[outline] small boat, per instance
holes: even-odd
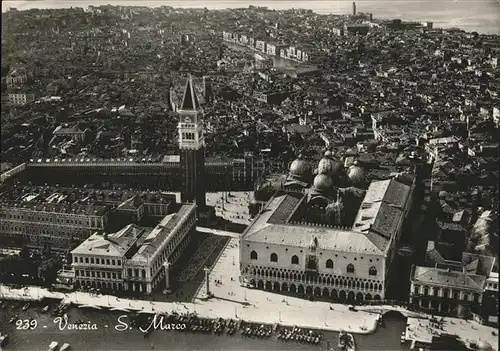
[[[10,318],[9,323],[12,324],[16,322],[18,318],[18,316],[19,315],[15,314]]]
[[[406,334],[407,333],[403,332],[402,331],[400,339],[402,345],[403,344],[404,344],[406,340]]]
[[[49,308],[50,308],[48,304],[47,306],[45,306],[42,310],[42,312],[46,313],[47,311],[48,313]]]
[[[8,334],[1,334],[0,332],[0,347],[5,345],[6,343],[7,345],[8,339]]]
[[[54,341],[53,340],[49,346],[48,351],[55,351],[57,349],[58,343],[59,342]]]
[[[61,347],[59,351],[68,351],[70,348],[71,347],[69,343],[64,343]]]
[[[355,344],[353,334],[349,333],[340,332],[339,337],[339,342],[338,346],[341,350],[348,351],[355,351]]]
[[[347,333],[346,336],[347,336],[347,340],[345,350],[348,351],[355,351],[355,343],[353,335],[351,333]]]
[[[342,350],[344,350],[346,345],[346,334],[342,331],[339,332],[338,347]]]
[[[23,304],[22,311],[26,311],[30,306],[29,302],[28,304],[27,302],[24,306]]]

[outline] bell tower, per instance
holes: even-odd
[[[181,199],[184,202],[196,202],[197,206],[202,209],[206,207],[205,174],[205,144],[203,130],[203,112],[200,107],[193,84],[192,77],[189,75],[185,87],[182,102],[178,110],[179,117],[178,128],[178,137],[180,156],[180,163],[182,180]]]

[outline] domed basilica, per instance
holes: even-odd
[[[357,165],[349,168],[347,172],[342,163],[336,160],[332,151],[326,151],[315,168],[301,155],[291,163],[289,173],[283,186],[283,190],[302,192],[307,194],[308,209],[304,217],[308,222],[341,225],[343,226],[352,224],[359,204],[361,200],[359,194],[363,192],[360,190],[366,186],[363,169]],[[344,202],[349,199],[348,207],[344,207]],[[353,191],[353,187],[360,188],[358,191]],[[349,206],[356,209],[350,211]]]
[[[397,242],[411,207],[414,186],[401,183],[395,179],[368,182],[363,168],[355,162],[347,170],[331,151],[327,151],[316,166],[301,155],[291,163],[288,174],[275,193],[258,213],[243,234],[240,246],[240,271],[242,281],[257,288],[273,291],[285,291],[292,294],[321,296],[334,301],[347,302],[385,298],[387,279]]]

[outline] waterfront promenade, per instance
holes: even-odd
[[[444,318],[442,327],[444,329],[439,329],[428,319],[408,318],[405,334],[405,340],[414,340],[419,342],[428,343],[432,343],[432,337],[440,333],[446,333],[459,336],[462,341],[467,345],[474,343],[479,345],[485,342],[494,350],[498,351],[498,341],[497,336],[498,330],[490,327],[479,325],[475,322],[454,318]]]
[[[247,321],[270,324],[277,323],[288,326],[295,325],[299,327],[332,331],[338,331],[342,330],[360,334],[368,334],[375,331],[380,314],[370,312],[370,310],[382,311],[399,310],[405,314],[413,314],[401,307],[387,306],[359,306],[357,312],[349,311],[348,306],[339,304],[332,304],[325,302],[313,302],[296,298],[283,296],[257,290],[247,290],[246,300],[240,301],[234,297],[224,298],[216,295],[208,300],[202,300],[196,299],[194,303],[164,302],[118,298],[111,295],[97,295],[81,292],[64,293],[58,292],[51,292],[41,287],[30,287],[15,289],[0,285],[0,297],[7,300],[38,301],[45,298],[62,300],[64,304],[72,304],[80,307],[129,312],[152,313],[196,313],[199,317],[212,318],[241,319]],[[468,343],[484,341],[496,346],[496,336],[492,334],[493,328],[480,325],[473,321],[468,322],[454,318],[444,318],[443,330],[434,330],[424,327],[429,324],[428,318],[413,318],[408,319],[407,339],[425,340],[437,333],[450,333],[458,336]]]
[[[369,311],[352,312],[344,305],[318,301],[313,302],[298,298],[281,295],[270,292],[242,287],[239,282],[239,238],[231,238],[211,271],[209,277],[209,287],[212,298],[206,301],[206,279],[197,293],[195,301],[212,306],[217,309],[231,309],[233,319],[237,310],[238,318],[263,323],[278,323],[291,326],[295,325],[310,328],[337,331],[343,330],[360,334],[367,334],[375,331],[380,314]],[[214,284],[217,279],[222,284]]]

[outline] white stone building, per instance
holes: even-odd
[[[26,194],[20,202],[0,201],[0,225],[1,233],[0,237],[6,243],[11,240],[15,243],[21,243],[37,248],[49,246],[53,249],[69,248],[72,243],[84,240],[97,230],[101,230],[107,225],[109,209],[105,206],[93,205],[84,205],[61,203],[38,203],[38,194]],[[55,193],[53,199],[60,199],[64,195]]]
[[[266,53],[271,56],[276,56],[277,52],[276,51],[276,47],[277,47],[276,43],[271,42],[267,42],[266,45]]]
[[[466,315],[466,309],[476,313],[480,313],[480,307],[483,301],[483,295],[488,286],[489,277],[494,275],[493,271],[495,258],[463,252],[461,261],[455,261],[448,259],[441,252],[439,244],[429,241],[427,249],[427,266],[413,266],[410,277],[411,284],[410,291],[410,302],[431,311],[449,313],[461,316]]]
[[[256,40],[255,42],[255,46],[256,50],[258,50],[262,52],[266,52],[266,42],[261,40]]]
[[[392,261],[396,251],[396,244],[401,234],[403,223],[411,206],[413,187],[394,180],[372,182],[361,205],[353,226],[345,228],[300,222],[300,215],[314,202],[320,201],[322,196],[312,197],[305,192],[279,191],[267,204],[243,234],[240,245],[240,260],[241,280],[260,289],[289,292],[293,293],[320,296],[343,302],[358,300],[385,299],[387,282]],[[326,177],[320,170],[314,182],[317,191],[327,182],[319,182]]]
[[[21,86],[28,81],[28,73],[26,69],[24,68],[20,68],[14,70],[7,75],[6,79],[7,87],[10,88],[20,87]]]
[[[169,284],[168,271],[170,266],[175,263],[191,239],[191,235],[196,226],[196,206],[192,204],[182,204],[177,212],[165,216],[154,229],[145,228],[132,224],[115,233],[107,235],[94,234],[71,252],[73,259],[72,265],[75,272],[76,287],[85,286],[101,289],[134,291],[151,294],[167,275],[165,289]]]
[[[78,125],[68,126],[69,125],[62,126],[64,125],[59,125],[61,126],[56,127],[52,134],[55,136],[64,137],[68,137],[83,143],[85,136],[85,132],[80,129]]]
[[[20,106],[34,101],[34,94],[24,93],[9,93],[8,96],[8,102],[13,105],[17,105]]]
[[[101,190],[85,188],[71,188],[32,186],[25,186],[10,189],[0,194],[0,241],[8,246],[19,247],[26,245],[36,248],[49,247],[56,250],[67,250],[82,242],[95,232],[104,230],[118,221],[120,225],[140,222],[145,216],[160,219],[172,211],[172,207],[175,203],[175,195],[158,192],[140,192],[124,190]],[[62,165],[68,160],[79,166],[83,165],[84,159],[55,160],[55,164]],[[23,164],[3,175],[5,179],[16,172],[26,169],[27,165]],[[91,165],[96,167],[97,163]]]

